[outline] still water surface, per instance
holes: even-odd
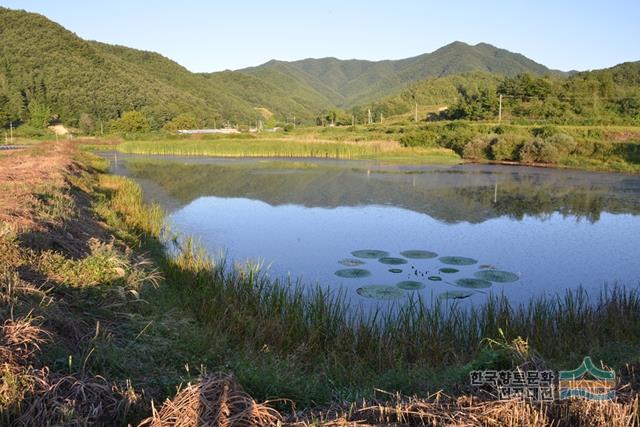
[[[173,230],[196,238],[214,257],[224,251],[227,258],[236,262],[254,261],[270,265],[269,276],[300,278],[306,283],[343,288],[351,299],[369,304],[368,285],[396,286],[401,281],[420,282],[403,285],[423,289],[375,293],[376,297],[401,297],[417,291],[429,300],[451,290],[471,294],[465,301],[482,301],[489,292],[503,293],[516,302],[547,294],[554,294],[581,285],[592,293],[601,291],[603,284],[637,286],[640,280],[640,177],[630,175],[487,165],[441,166],[390,166],[367,161],[226,159],[127,155],[108,153],[113,172],[135,178],[143,187],[146,199],[158,201],[169,211]],[[408,263],[395,265],[381,263],[377,258],[358,258],[351,253],[363,249],[381,250]],[[506,283],[459,280],[482,277],[491,268],[517,274],[517,280]],[[400,252],[420,249],[438,254],[433,259],[406,258]],[[366,277],[344,278],[335,274],[336,270],[355,268],[371,273]],[[478,262],[470,265],[453,265],[442,262],[444,256],[470,257]],[[443,273],[440,268],[454,268],[459,272]]]

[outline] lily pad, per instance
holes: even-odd
[[[439,299],[447,300],[454,299],[462,299],[467,298],[473,295],[473,292],[467,291],[463,291],[455,290],[453,291],[448,291],[443,293],[438,296]]]
[[[476,278],[492,282],[503,283],[509,283],[514,282],[519,280],[519,276],[517,274],[510,272],[498,270],[482,270],[473,274]]]
[[[340,264],[344,266],[351,267],[353,267],[365,264],[365,262],[361,260],[352,258],[346,258],[339,261],[337,262]]]
[[[435,281],[442,281],[443,279],[439,276],[430,276],[429,275],[428,280]]]
[[[339,270],[334,273],[337,276],[344,278],[351,278],[351,279],[367,277],[371,275],[371,274],[368,270],[355,268],[350,268],[348,269],[343,269]]]
[[[416,281],[412,281],[408,280],[409,281],[402,281],[396,284],[397,287],[404,290],[419,290],[425,288],[426,286],[424,283]]]
[[[459,272],[459,270],[454,268],[445,267],[438,270],[442,273],[448,274],[451,274]]]
[[[413,259],[429,259],[437,257],[437,254],[433,252],[424,250],[407,250],[400,253],[403,257]]]
[[[403,270],[398,268],[392,268],[388,270],[389,272],[397,274],[398,273],[402,273]]]
[[[400,258],[392,257],[383,257],[378,259],[378,261],[384,264],[393,265],[397,265],[406,264],[408,261],[404,259]]]
[[[403,296],[404,293],[402,289],[394,286],[384,285],[369,285],[357,289],[356,291],[359,295],[363,297],[376,299],[387,300],[397,299]]]
[[[365,249],[366,250],[361,250],[353,251],[351,254],[355,257],[360,258],[364,258],[373,259],[385,257],[389,255],[389,253],[381,250]]]
[[[474,259],[465,257],[451,256],[440,257],[439,259],[442,263],[450,265],[469,265],[476,264],[478,261]]]
[[[455,281],[456,285],[467,288],[476,289],[487,288],[491,287],[492,283],[486,280],[474,278],[462,278],[464,279],[459,279]]]

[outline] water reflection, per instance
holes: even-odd
[[[498,292],[518,301],[579,286],[598,292],[604,283],[638,284],[640,265],[636,260],[640,247],[637,237],[640,227],[640,177],[618,174],[482,165],[446,167],[428,166],[388,166],[369,162],[180,158],[161,159],[138,156],[119,156],[116,172],[134,177],[142,184],[147,198],[157,200],[172,212],[170,219],[179,232],[196,237],[213,255],[224,249],[233,260],[263,260],[272,265],[272,275],[301,277],[307,282],[342,287],[354,300],[368,302],[369,290],[388,292],[389,288],[367,287],[373,285],[394,286],[404,281],[403,295],[419,293],[427,299],[448,292],[473,291],[468,301],[482,300],[489,292]],[[390,265],[360,257],[362,265],[344,265],[356,250],[374,249],[388,252],[390,257],[410,259],[407,264]],[[485,266],[517,274],[518,281],[477,282],[495,276],[478,273]],[[478,261],[475,265],[455,265],[455,272],[445,273],[444,256],[468,257]],[[409,250],[433,251],[439,256],[414,259],[403,255]],[[335,272],[353,267],[366,270],[371,274],[339,274]],[[410,281],[424,283],[414,289],[405,289]]]
[[[327,207],[375,205],[386,205],[400,207],[425,214],[448,223],[467,222],[476,223],[503,216],[521,220],[527,215],[543,218],[555,213],[595,222],[599,219],[602,212],[637,214],[640,210],[640,178],[625,175],[502,166],[476,165],[449,167],[375,167],[355,162],[336,163],[264,161],[242,162],[238,163],[218,161],[209,163],[171,162],[129,159],[125,164],[131,176],[157,183],[169,195],[185,205],[201,196],[236,197],[260,200],[273,206],[293,204],[309,207]]]

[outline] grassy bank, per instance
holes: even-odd
[[[374,159],[398,162],[409,161],[421,163],[433,163],[454,164],[460,162],[460,158],[448,149],[434,148],[404,148],[391,141],[361,143],[311,140],[311,141],[282,139],[275,140],[246,137],[229,139],[192,139],[140,141],[127,141],[117,146],[118,150],[126,153],[145,154],[232,157],[279,157],[302,158],[321,158],[354,160],[359,159]]]
[[[240,393],[243,411],[268,422],[313,422],[310,411],[291,417],[292,409],[320,411],[318,423],[358,421],[376,423],[387,420],[414,425],[421,422],[485,422],[539,425],[530,419],[546,420],[544,425],[577,425],[582,418],[606,425],[626,425],[637,419],[635,367],[640,361],[640,295],[635,288],[616,288],[590,298],[580,290],[516,307],[500,296],[472,309],[412,299],[393,316],[385,309],[372,314],[351,309],[341,295],[318,288],[305,292],[298,285],[266,278],[256,267],[215,264],[189,240],[181,239],[174,257],[163,251],[164,216],[158,207],[143,204],[141,189],[130,180],[105,174],[103,162],[73,150],[69,144],[50,144],[11,159],[0,168],[0,183],[15,205],[1,204],[0,279],[3,300],[0,354],[3,358],[2,419],[12,423],[17,419],[116,424],[134,423],[151,414],[150,401],[174,396],[178,385],[191,381],[195,385],[182,391],[196,399],[176,400],[178,407],[211,398],[212,408],[230,404],[229,417],[238,409],[219,390],[236,393],[236,379],[254,399],[288,399],[273,403],[285,416],[277,415]],[[482,402],[483,396],[469,396],[468,372],[473,369],[497,369],[518,366],[574,368],[586,354],[621,372],[631,388],[621,389],[618,401],[595,409],[587,405],[559,404],[546,408],[520,403]],[[419,399],[397,401],[391,397],[376,398],[375,388],[419,395]],[[464,400],[434,398],[431,393],[444,389]],[[233,372],[235,380],[210,374],[217,371]],[[157,417],[171,412],[167,405]],[[323,411],[332,404],[338,411]]]
[[[336,128],[330,127],[307,127],[270,135],[196,136],[128,135],[131,139],[117,146],[122,152],[142,154],[193,155],[232,157],[306,157],[344,159],[375,159],[392,163],[431,163],[454,164],[462,161],[477,162],[499,162],[633,173],[640,173],[640,129],[632,126],[599,126],[521,125],[500,123],[452,121],[448,122],[429,122],[388,125],[378,124],[374,125]]]

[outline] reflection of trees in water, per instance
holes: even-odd
[[[435,171],[431,170],[418,173],[386,173],[338,167],[288,168],[282,164],[221,165],[205,164],[181,164],[170,162],[145,162],[136,160],[127,162],[133,176],[155,181],[170,195],[186,204],[201,196],[238,197],[257,199],[273,205],[297,204],[309,207],[328,207],[368,205],[372,204],[397,206],[423,213],[445,222],[465,221],[475,223],[502,216],[520,219],[527,215],[543,218],[555,213],[596,222],[602,212],[639,214],[640,208],[640,179],[608,174],[589,174],[571,171],[505,171],[500,169]]]

